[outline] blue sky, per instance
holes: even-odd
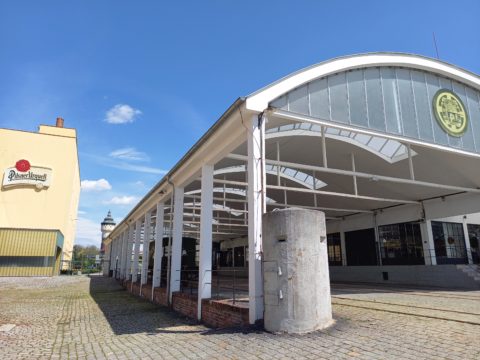
[[[431,32],[436,34],[440,59],[480,74],[480,26],[478,20],[480,1],[312,1],[140,1],[14,1],[0,0],[0,127],[35,131],[40,123],[54,124],[56,116],[64,117],[66,126],[77,128],[82,182],[84,186],[80,201],[77,243],[100,245],[99,224],[110,208],[115,220],[121,220],[134,205],[218,118],[237,97],[246,95],[300,68],[335,57],[349,54],[380,51],[406,52],[436,57]]]

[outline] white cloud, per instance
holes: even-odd
[[[79,210],[78,209],[77,214],[81,215],[85,215],[87,213],[85,211]]]
[[[124,160],[137,161],[149,161],[150,159],[146,153],[138,151],[135,148],[131,147],[126,147],[128,148],[123,148],[112,151],[109,155],[111,157]]]
[[[136,165],[123,161],[109,157],[86,153],[81,153],[82,156],[88,157],[92,159],[103,166],[107,166],[113,168],[129,171],[165,175],[167,171],[162,169],[146,166]]]
[[[75,244],[80,245],[88,246],[89,245],[94,245],[100,248],[101,240],[100,221],[98,223],[86,218],[79,217],[77,221],[77,228],[76,233]]]
[[[82,180],[81,183],[81,189],[84,191],[100,191],[109,190],[112,188],[110,184],[107,180],[102,178],[103,179],[95,180]]]
[[[104,204],[123,205],[131,205],[136,203],[137,201],[138,203],[139,198],[135,196],[129,196],[123,195],[125,196],[115,196],[111,199],[107,201],[104,202]]]
[[[114,163],[104,164],[107,166],[119,169],[124,170],[139,172],[155,174],[160,174],[162,175],[167,173],[167,171],[165,170],[160,169],[146,166],[143,166],[135,165],[123,162],[117,162],[119,163]]]
[[[107,111],[105,121],[111,124],[123,124],[133,122],[138,115],[143,113],[139,110],[134,108],[126,104],[117,104]]]

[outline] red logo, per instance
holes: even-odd
[[[15,166],[18,171],[21,172],[28,172],[26,171],[30,170],[30,163],[26,160],[22,159],[22,160],[17,161]]]

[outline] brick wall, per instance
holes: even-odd
[[[129,285],[127,288],[128,291],[137,296],[141,295],[140,294],[140,282],[136,282],[132,284],[131,281]]]
[[[208,299],[204,299],[202,302],[202,321],[207,325],[217,328],[221,328],[241,326],[249,326],[249,309],[246,307],[242,307],[233,305],[224,301],[215,301]]]
[[[193,319],[197,319],[197,295],[192,295],[186,294],[179,292],[174,292],[172,295],[172,306],[173,310]]]
[[[154,288],[154,291],[153,302],[160,305],[164,306],[168,306],[168,298],[167,289],[165,288]]]
[[[227,300],[218,300],[204,299],[202,302],[202,322],[208,326],[219,328],[245,326],[249,326],[249,312],[248,308],[230,304]],[[192,319],[197,319],[197,295],[186,294],[179,292],[175,292],[172,296],[172,309],[177,312]],[[151,301],[151,285],[142,286],[142,294],[140,295],[140,282],[133,283],[133,288],[130,280],[125,282],[126,290],[137,296],[140,296]],[[153,288],[153,302],[163,306],[168,306],[168,296],[166,288]]]
[[[151,301],[152,297],[152,285],[150,284],[144,284],[141,288],[141,292],[140,296],[150,301]]]

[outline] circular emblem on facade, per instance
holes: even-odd
[[[433,99],[433,109],[435,117],[437,121],[443,129],[444,131],[453,136],[459,137],[463,135],[467,129],[468,123],[468,116],[463,103],[457,95],[451,91],[446,89],[440,89],[435,95]]]
[[[22,160],[17,161],[15,166],[18,171],[21,172],[26,172],[30,170],[30,163],[26,160],[22,159]]]

